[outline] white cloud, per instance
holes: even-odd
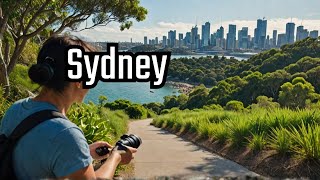
[[[105,27],[97,27],[93,29],[74,33],[73,34],[83,38],[90,41],[130,41],[130,37],[135,41],[143,42],[143,36],[148,36],[148,38],[153,38],[158,37],[160,41],[163,35],[167,35],[169,30],[177,30],[177,33],[184,33],[189,32],[194,24],[192,23],[188,23],[178,22],[174,23],[170,22],[158,22],[155,26],[151,27],[136,27],[135,25],[128,30],[120,31],[119,25],[116,23],[112,23]],[[215,32],[221,25],[225,28],[225,33],[227,33],[229,24],[233,24],[237,25],[238,30],[244,27],[249,27],[249,34],[253,36],[254,29],[256,26],[256,20],[236,20],[232,21],[225,21],[220,24],[215,22],[211,23],[211,33]],[[285,29],[286,23],[292,21],[289,19],[279,18],[277,19],[272,19],[268,20],[268,27],[267,34],[272,36],[272,30],[278,30],[278,33],[285,33]],[[296,27],[302,24],[309,30],[320,30],[320,20],[302,20],[297,18],[293,18],[292,20],[296,25]],[[201,24],[204,24],[205,22],[198,23],[199,28],[199,32],[201,35]]]

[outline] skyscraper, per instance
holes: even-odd
[[[243,27],[241,31],[240,29],[238,32],[238,48],[241,49],[247,49],[248,47],[248,27]]]
[[[164,49],[167,45],[167,37],[165,36],[163,36],[162,45]]]
[[[229,27],[229,31],[227,35],[227,50],[231,50],[235,49],[236,45],[236,25],[234,25],[230,24]]]
[[[159,43],[158,37],[156,37],[155,40],[155,45],[158,45]]]
[[[318,38],[319,37],[319,33],[318,30],[313,30],[315,31],[311,31],[309,37],[314,38]]]
[[[210,41],[210,45],[213,46],[217,46],[217,42],[216,44],[217,40],[217,33],[213,33],[212,35],[211,33]]]
[[[191,32],[191,48],[194,49],[196,48],[196,46],[198,38],[198,27],[196,26],[194,27],[192,27]]]
[[[272,41],[273,39],[272,46],[275,47],[277,46],[277,30],[273,30],[273,37]]]
[[[309,33],[307,29],[304,29],[304,26],[298,26],[297,29],[296,41],[299,41],[304,39],[308,37],[309,35]]]
[[[202,25],[202,44],[203,46],[207,46],[209,45],[210,37],[210,23],[208,22],[206,22],[205,25]]]
[[[187,32],[185,36],[184,42],[185,40],[185,45],[189,47],[191,46],[191,32]]]
[[[267,24],[267,20],[263,19],[258,19],[257,22],[257,28],[255,30],[255,36],[254,34],[255,42],[255,46],[260,49],[264,49],[265,48],[266,40]]]
[[[144,45],[147,45],[148,44],[148,40],[147,36],[144,36]]]
[[[221,26],[217,31],[217,38],[223,39],[224,37],[224,28]]]
[[[174,30],[170,30],[168,33],[168,39],[170,42],[171,43],[167,45],[170,47],[175,47],[176,37],[176,30],[172,31]]]
[[[295,32],[294,34],[295,28],[295,23],[289,22],[291,23],[287,23],[286,26],[286,40],[287,42],[285,43],[292,44],[294,43]]]
[[[179,47],[182,47],[184,45],[183,40],[183,34],[181,33],[179,33]]]
[[[277,47],[280,47],[286,44],[287,44],[287,39],[286,34],[279,34],[278,36]]]

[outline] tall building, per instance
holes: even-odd
[[[183,39],[183,34],[181,33],[179,33],[179,47],[180,47],[184,46]]]
[[[255,44],[256,48],[263,49],[265,48],[266,40],[267,24],[267,20],[263,19],[258,19],[257,22],[257,29],[256,27],[254,36],[255,40]]]
[[[272,47],[277,47],[277,30],[273,30],[273,36],[272,41],[273,39],[272,43]]]
[[[234,50],[236,46],[236,25],[234,25],[230,24],[229,27],[229,31],[227,35],[227,44],[226,46],[227,50]]]
[[[287,23],[286,26],[286,40],[287,42],[285,43],[292,44],[294,43],[295,32],[294,34],[295,28],[295,23],[289,22],[291,23]]]
[[[194,27],[192,27],[191,32],[191,47],[192,49],[196,49],[196,47],[198,40],[198,27],[196,26]]]
[[[213,46],[215,46],[213,47],[217,46],[217,42],[216,44],[217,40],[217,33],[212,33],[214,34],[211,34],[210,40],[210,44],[208,45]]]
[[[175,45],[176,39],[176,30],[172,31],[174,30],[170,30],[168,33],[168,39],[170,42],[171,43],[167,45],[170,47],[175,47],[176,43]]]
[[[287,39],[286,34],[279,34],[278,36],[277,47],[280,47],[286,44],[287,44]]]
[[[296,41],[299,41],[304,39],[308,37],[309,35],[309,33],[307,29],[304,29],[304,26],[298,26],[297,29]]]
[[[223,39],[224,37],[224,28],[221,26],[217,31],[217,38]]]
[[[191,32],[187,32],[185,36],[185,37],[184,41],[186,42],[184,42],[186,46],[190,47],[191,45]]]
[[[241,31],[240,29],[238,32],[238,48],[241,49],[248,49],[248,27],[243,27]]]
[[[315,31],[310,31],[310,33],[309,37],[314,38],[318,38],[319,37],[319,33],[318,30],[313,30]]]
[[[210,41],[210,24],[211,23],[207,22],[203,25],[202,26],[202,45],[204,46],[208,46]]]
[[[148,40],[147,36],[144,36],[144,45],[147,45],[148,44]]]
[[[163,36],[162,45],[164,49],[167,45],[167,37],[165,36]]]
[[[155,40],[155,45],[158,45],[159,43],[158,37],[156,37]]]

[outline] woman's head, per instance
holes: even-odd
[[[57,36],[53,36],[48,39],[43,45],[38,55],[37,60],[37,64],[33,65],[29,70],[29,76],[31,80],[40,85],[55,92],[59,93],[63,93],[72,83],[65,80],[65,69],[67,60],[65,54],[68,46],[73,45],[78,45],[83,47],[86,52],[90,52],[96,50],[92,46],[76,37],[70,36],[61,35]]]

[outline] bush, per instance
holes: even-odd
[[[254,151],[260,151],[264,148],[266,144],[266,140],[265,139],[264,134],[253,134],[252,137],[253,135],[252,139],[248,139],[249,143],[249,147]]]
[[[125,111],[129,116],[129,117],[133,119],[137,119],[146,118],[147,114],[147,111],[143,106],[135,104],[135,105],[130,106],[125,109]]]
[[[289,137],[289,132],[285,129],[281,127],[279,128],[274,128],[271,130],[271,134],[269,138],[269,146],[273,149],[274,149],[280,154],[284,155],[284,154],[289,152],[292,142],[290,135]]]
[[[294,142],[292,148],[291,148],[293,152],[294,152],[299,156],[305,159],[312,160],[319,160],[320,158],[320,126],[318,125],[307,125],[307,127],[302,123],[301,127],[297,128],[292,128],[291,131],[290,135]]]
[[[240,111],[244,110],[244,106],[242,102],[238,101],[236,101],[232,100],[234,101],[229,101],[226,105],[225,109],[231,111]]]

